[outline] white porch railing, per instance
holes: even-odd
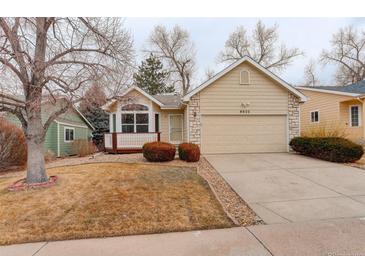
[[[104,144],[105,148],[110,149],[114,148],[113,147],[112,138],[112,134],[110,133],[108,133],[104,135]]]
[[[106,133],[104,136],[104,144],[106,152],[122,153],[128,151],[141,150],[144,144],[148,142],[160,141],[160,132],[154,132],[152,133]]]

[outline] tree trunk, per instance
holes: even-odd
[[[26,87],[26,110],[28,121],[26,132],[28,154],[27,159],[27,178],[26,180],[28,184],[44,182],[48,181],[48,178],[45,167],[44,150],[44,142],[46,131],[43,126],[41,114],[42,104],[42,83],[44,79],[45,65],[44,67],[47,44],[47,30],[45,26],[47,19],[39,17],[36,20],[36,39],[34,55],[34,60],[32,69],[32,73],[30,85]]]
[[[26,180],[28,184],[43,182],[44,182],[48,181],[48,177],[46,172],[44,154],[44,141],[38,142],[37,142],[36,138],[29,138],[31,139],[27,139],[27,147],[28,151],[27,162],[27,178]]]
[[[41,90],[34,89],[29,91],[29,102],[26,106],[26,110],[28,119],[27,128],[25,129],[27,142],[27,180],[26,178],[27,184],[44,182],[48,181],[48,178],[45,167],[44,150],[44,143],[46,132],[43,126],[41,114]]]

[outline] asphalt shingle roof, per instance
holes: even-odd
[[[365,80],[364,80],[345,86],[315,86],[310,88],[312,88],[337,91],[352,93],[365,94]]]
[[[181,96],[177,94],[161,94],[157,95],[153,95],[154,98],[161,102],[164,106],[165,107],[177,107],[181,106]]]

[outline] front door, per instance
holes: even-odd
[[[177,144],[182,142],[183,140],[183,115],[181,114],[170,114],[169,117],[169,141],[174,144]]]

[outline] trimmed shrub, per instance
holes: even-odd
[[[143,145],[143,155],[148,161],[155,162],[161,162],[170,161],[174,160],[176,152],[176,148],[175,145],[169,143],[161,142],[150,142],[152,143],[147,143]]]
[[[3,118],[0,118],[0,168],[6,168],[12,166],[25,166],[27,159],[27,150],[26,139],[22,130],[14,124],[9,122]]]
[[[78,139],[73,141],[71,147],[73,154],[80,156],[78,157],[83,157],[92,154],[96,152],[96,146],[92,143],[94,142],[82,139]]]
[[[195,162],[199,161],[200,157],[200,150],[198,145],[190,143],[183,143],[179,145],[178,150],[179,158],[182,160],[189,162]]]
[[[333,137],[318,138],[302,137],[297,137],[290,140],[290,145],[293,150],[301,154],[324,160],[334,162],[344,163],[349,162],[353,162],[359,160],[362,156],[364,152],[363,147],[360,145],[356,144],[349,140],[343,138]]]

